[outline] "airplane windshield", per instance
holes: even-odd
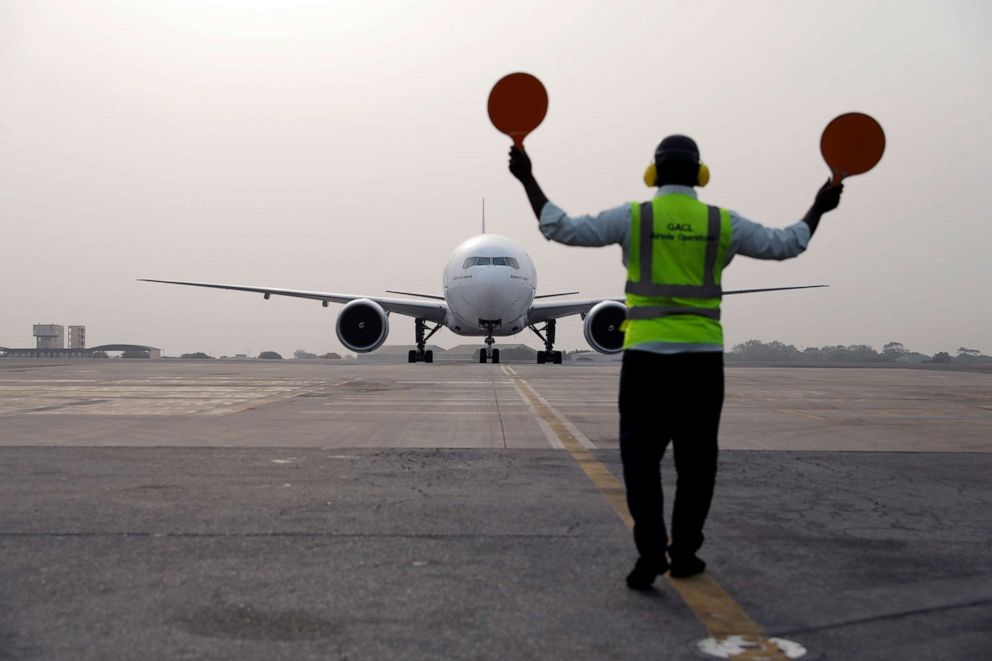
[[[503,266],[509,266],[519,271],[519,263],[515,258],[509,257],[468,257],[463,263],[463,270],[473,266],[482,266],[486,265]]]

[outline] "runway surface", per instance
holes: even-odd
[[[616,365],[364,365],[351,362],[83,361],[58,364],[0,362],[0,659],[195,658],[697,658],[696,646],[735,606],[766,635],[800,642],[816,659],[986,658],[992,655],[992,558],[988,514],[992,501],[992,375],[954,371],[863,369],[728,368],[718,490],[702,555],[710,564],[709,579],[725,596],[700,610],[703,584],[663,581],[649,594],[630,593],[621,582],[635,555],[617,503]],[[665,459],[668,503],[675,477]]]

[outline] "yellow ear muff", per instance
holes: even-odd
[[[643,181],[648,187],[652,187],[656,186],[657,182],[657,173],[656,166],[653,162],[644,170]]]
[[[708,167],[704,163],[700,163],[697,178],[697,186],[704,187],[709,182],[710,178],[710,172]]]

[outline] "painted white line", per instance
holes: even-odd
[[[536,397],[548,410],[552,415],[562,423],[565,427],[586,450],[598,449],[582,432],[555,408],[531,386],[531,389]],[[532,407],[518,387],[514,384],[523,399],[528,405],[539,419],[536,410]],[[503,365],[504,372],[508,375],[516,373],[513,368]],[[557,436],[552,433],[552,434],[557,441]],[[551,433],[550,427],[547,433]]]
[[[521,400],[527,407],[553,449],[566,449],[559,437],[554,432],[540,414],[516,382],[514,379],[512,382],[513,386]],[[506,365],[501,365],[501,370],[507,375],[516,375],[515,371],[510,367]]]
[[[515,382],[514,387],[520,398],[529,410],[551,446],[556,449],[564,450],[566,448],[561,441],[546,422],[542,418],[537,410],[527,398],[524,393]]]

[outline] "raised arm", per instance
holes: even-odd
[[[815,231],[823,214],[834,209],[839,205],[840,197],[843,191],[843,184],[833,186],[829,178],[826,183],[821,187],[817,193],[813,204],[801,221],[808,225],[811,238]]]
[[[513,146],[509,153],[509,170],[523,185],[534,213],[540,221],[541,212],[548,200],[533,174],[531,160],[527,154]]]
[[[737,254],[759,259],[783,260],[795,257],[804,252],[813,233],[816,229],[823,214],[837,207],[843,186],[832,186],[829,181],[817,191],[813,204],[802,219],[791,225],[781,229],[767,227],[743,217],[731,210],[731,221],[733,229],[728,259]]]

